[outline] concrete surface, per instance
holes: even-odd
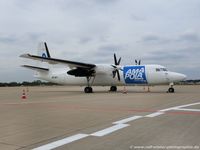
[[[38,148],[45,149],[54,145],[59,144],[54,149],[71,150],[119,150],[142,149],[142,145],[144,149],[166,149],[171,147],[171,149],[182,149],[186,148],[199,149],[200,143],[200,86],[175,86],[176,93],[166,93],[168,86],[158,86],[150,88],[151,92],[144,91],[143,87],[127,87],[127,94],[122,93],[124,87],[118,87],[119,91],[115,93],[108,92],[109,87],[94,87],[95,93],[89,94],[83,93],[83,87],[51,86],[53,87],[12,87],[0,88],[0,149],[5,150],[14,150],[18,149],[22,150]],[[27,99],[21,99],[23,89],[25,90]]]

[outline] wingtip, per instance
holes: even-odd
[[[26,58],[30,56],[30,54],[22,54],[18,57]]]

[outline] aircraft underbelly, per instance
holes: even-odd
[[[108,75],[97,75],[94,77],[90,77],[89,84],[95,86],[103,86],[118,85],[122,85],[124,84],[120,82],[116,79],[114,79]],[[65,80],[61,79],[62,83],[59,84],[71,85],[74,85],[87,86],[87,81],[86,77],[77,77],[69,75],[65,75],[64,79]]]

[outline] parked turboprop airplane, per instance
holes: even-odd
[[[111,86],[109,91],[117,91],[117,86],[134,85],[156,85],[169,84],[168,92],[172,93],[174,92],[173,83],[181,81],[186,79],[186,75],[174,72],[168,71],[165,66],[157,65],[140,65],[140,60],[138,65],[128,65],[122,66],[120,65],[121,57],[117,60],[115,53],[114,56],[114,64],[94,64],[65,60],[53,58],[51,57],[46,43],[44,41],[42,48],[38,50],[38,55],[24,54],[19,57],[21,57],[39,61],[37,66],[25,65],[22,66],[36,71],[35,77],[41,79],[55,83],[66,85],[73,85],[86,86],[84,90],[85,93],[92,93],[93,91],[92,86]],[[62,68],[53,67],[57,64],[62,64],[65,66]],[[47,65],[44,67],[42,66]]]

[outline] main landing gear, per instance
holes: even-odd
[[[85,87],[84,92],[87,93],[93,93],[93,90],[89,83],[89,82],[91,78],[92,77],[87,77],[87,87]]]
[[[111,92],[116,92],[117,91],[117,87],[115,86],[111,86],[110,89]]]
[[[84,92],[87,93],[93,93],[93,91],[92,87],[85,87]]]
[[[170,93],[174,93],[175,91],[173,87],[174,83],[170,83],[170,85],[168,86],[170,86],[167,92]]]

